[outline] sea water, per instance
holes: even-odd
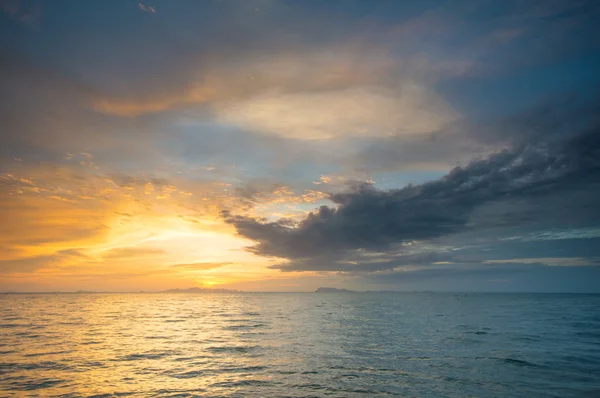
[[[187,294],[0,294],[0,396],[99,396],[314,397],[395,396],[426,397],[600,397],[600,295],[401,293],[277,293]]]

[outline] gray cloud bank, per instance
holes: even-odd
[[[251,250],[261,255],[285,258],[291,261],[276,267],[286,270],[357,270],[377,270],[396,267],[399,262],[382,259],[373,262],[374,253],[405,250],[407,244],[416,241],[430,241],[455,234],[506,226],[520,227],[536,225],[540,228],[550,228],[582,223],[597,223],[600,215],[597,209],[600,198],[600,126],[592,116],[587,124],[578,121],[577,125],[584,126],[575,133],[555,133],[549,130],[531,136],[529,140],[480,160],[475,160],[464,167],[457,167],[438,180],[418,185],[409,185],[399,189],[380,190],[369,184],[357,185],[347,192],[333,194],[329,197],[337,206],[323,206],[296,225],[290,225],[288,220],[270,222],[224,212],[223,216],[228,223],[234,225],[240,235],[257,242]],[[488,207],[485,217],[473,217],[476,210],[480,213]],[[494,211],[500,204],[506,208],[502,211]],[[363,255],[371,252],[370,260]]]

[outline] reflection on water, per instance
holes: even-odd
[[[423,293],[382,294],[94,294],[0,295],[0,396],[113,396],[380,396],[558,396],[562,397],[600,396],[600,296],[584,295],[431,294]]]

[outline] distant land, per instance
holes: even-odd
[[[10,291],[0,292],[0,294],[105,294],[138,293],[210,293],[242,293],[242,291],[228,289],[224,289],[220,288],[219,289],[194,287],[189,288],[179,289],[179,288],[160,291],[151,291],[123,292],[101,291],[80,290],[74,291],[59,291],[37,292],[24,292]]]
[[[316,291],[315,289],[315,293],[357,293],[357,291],[349,290],[345,289],[341,289],[329,287],[319,287]]]

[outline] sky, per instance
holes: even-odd
[[[321,286],[363,290],[420,290],[530,292],[600,292],[600,63],[600,2],[582,0],[480,1],[147,0],[106,0],[93,2],[58,0],[0,0],[0,291],[150,291],[192,287],[236,289],[246,291],[311,291]]]

